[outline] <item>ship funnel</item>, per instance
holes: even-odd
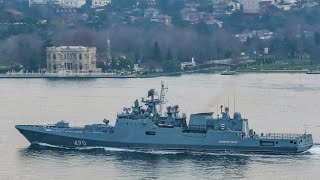
[[[234,120],[241,120],[242,119],[241,114],[242,113],[236,112],[234,114]]]

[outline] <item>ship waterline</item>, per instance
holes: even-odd
[[[140,149],[144,150],[148,149],[159,150],[199,151],[204,152],[220,152],[218,151],[227,152],[258,152],[265,153],[263,152],[284,153],[296,153],[303,152],[311,148],[314,144],[307,144],[299,147],[295,146],[274,146],[273,143],[278,143],[283,141],[283,139],[263,141],[258,141],[252,145],[238,145],[246,143],[242,141],[232,140],[210,139],[212,142],[211,146],[210,144],[193,143],[191,146],[192,141],[188,141],[190,144],[179,144],[179,138],[175,139],[171,138],[171,142],[160,143],[148,142],[133,142],[132,140],[122,141],[110,141],[107,137],[103,136],[89,139],[88,137],[71,136],[57,135],[39,131],[35,131],[27,130],[29,127],[21,125],[23,126],[15,126],[26,138],[31,144],[41,145],[42,144],[46,144],[64,148],[95,147],[108,147],[130,149]],[[307,139],[312,141],[311,135],[300,135],[300,138],[297,138],[296,141]],[[186,136],[195,136],[190,134]],[[266,144],[261,146],[262,142]],[[158,141],[155,138],[154,141]],[[171,137],[166,137],[169,139]]]

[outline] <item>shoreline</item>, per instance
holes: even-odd
[[[308,70],[261,70],[257,71],[251,70],[239,70],[241,71],[237,71],[235,72],[243,74],[248,73],[258,73],[256,74],[261,73],[303,73],[307,74],[306,73],[310,71]]]
[[[75,79],[79,78],[88,79],[93,78],[91,79],[97,78],[95,79],[102,78],[124,79],[131,78],[153,78],[158,77],[173,76],[177,76],[193,74],[219,74],[219,72],[218,71],[208,72],[191,71],[187,71],[185,72],[164,73],[160,73],[145,75],[119,75],[103,73],[99,74],[49,74],[31,73],[27,73],[5,74],[0,74],[0,79]],[[289,73],[287,74],[301,73],[308,74],[306,73],[310,71],[308,70],[261,70],[257,71],[253,70],[239,70],[241,71],[236,71],[236,74],[254,74],[254,73],[258,74],[279,73]]]
[[[139,75],[120,75],[103,73],[99,74],[79,74],[81,73],[75,74],[51,74],[31,73],[22,73],[4,74],[0,74],[0,79],[76,79],[80,78],[87,79],[109,78],[119,79],[136,78],[152,78],[162,76],[179,76],[183,73],[177,72],[173,73],[163,73],[159,74]]]

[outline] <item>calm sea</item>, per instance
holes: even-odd
[[[147,91],[151,88],[159,89],[162,80],[169,87],[167,95],[169,105],[179,104],[181,111],[188,114],[198,112],[217,111],[220,105],[229,106],[232,112],[237,111],[241,112],[243,117],[249,118],[250,127],[257,132],[312,133],[315,143],[320,143],[320,75],[292,74],[248,74],[233,76],[227,76],[199,74],[176,77],[163,77],[148,79],[80,79],[76,80],[50,79],[0,79],[0,180],[12,180],[37,179],[41,180],[74,179],[181,179],[320,179],[320,146],[316,145],[307,152],[297,155],[274,155],[211,153],[202,153],[167,151],[149,151],[145,152],[122,149],[106,148],[101,149],[95,148],[74,150],[45,147],[41,148],[30,148],[29,144],[21,134],[13,126],[17,124],[53,124],[60,120],[67,120],[71,125],[78,126],[94,123],[101,123],[104,118],[112,119],[113,124],[117,113],[121,111],[124,106],[130,107],[133,101],[147,95]]]

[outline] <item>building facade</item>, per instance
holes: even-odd
[[[47,57],[47,72],[52,73],[58,73],[62,71],[66,72],[75,73],[90,73],[101,72],[101,69],[96,67],[96,49],[95,47],[73,46],[61,46],[59,47],[47,47],[46,51]]]
[[[37,5],[38,4],[46,4],[47,2],[47,0],[28,0],[29,6],[31,6],[35,4]]]
[[[105,6],[109,4],[111,4],[112,0],[92,0],[92,6],[90,7],[95,8],[97,8]]]
[[[84,5],[86,4],[86,0],[60,0],[61,2],[61,7],[68,8],[80,8]]]
[[[62,0],[28,0],[29,4],[29,6],[37,5],[52,4],[56,5],[60,5]]]
[[[86,4],[86,0],[28,0],[29,2],[29,6],[38,5],[49,4],[53,5],[57,5],[64,8],[80,8],[84,5]]]
[[[181,70],[186,70],[184,69],[192,68],[196,66],[196,61],[195,63],[194,57],[192,57],[191,62],[181,62]]]
[[[240,3],[243,9],[243,12],[246,13],[259,13],[260,11],[260,2],[263,0],[240,0]]]
[[[156,6],[157,5],[157,1],[155,0],[146,0],[146,4],[149,6]]]

